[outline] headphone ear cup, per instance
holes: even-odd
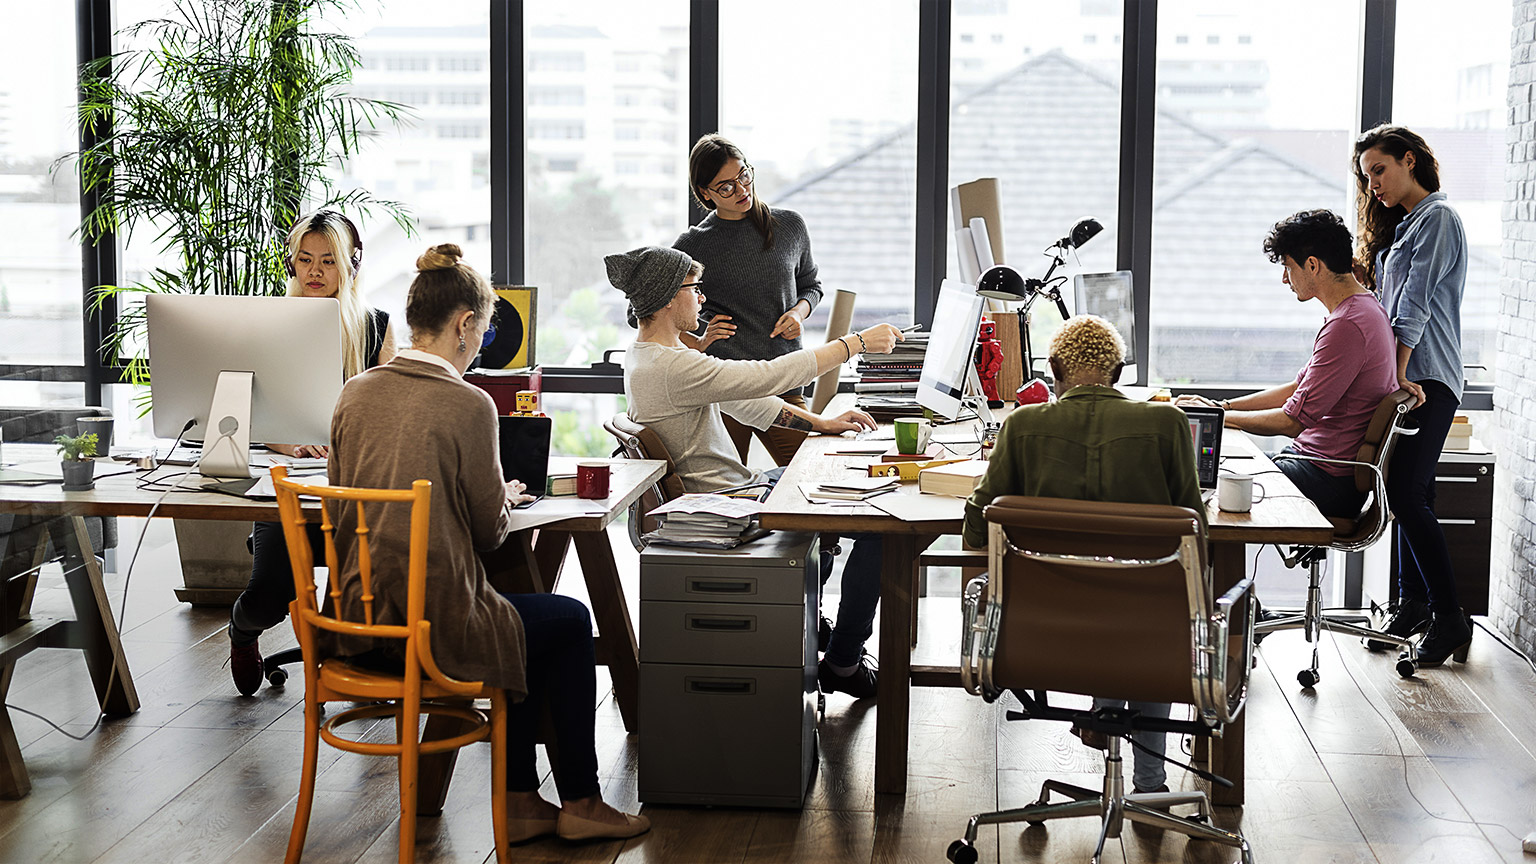
[[[362,254],[360,250],[354,252],[350,260],[351,268],[354,275],[357,273],[361,266]]]

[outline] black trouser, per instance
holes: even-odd
[[[507,788],[512,791],[536,791],[540,786],[536,763],[535,742],[542,707],[548,705],[556,740],[552,761],[557,761],[555,775],[560,799],[569,802],[599,793],[595,744],[595,657],[590,614],[586,606],[573,598],[550,594],[502,594],[516,609],[524,627],[528,695],[522,702],[509,704],[507,732]]]
[[[296,597],[292,570],[281,522],[255,522],[248,544],[253,556],[252,574],[247,586],[231,608],[231,618],[228,633],[233,644],[243,646],[255,643],[263,631],[281,623],[288,614],[289,606]],[[315,560],[324,564],[324,539],[319,523],[309,523],[306,528]]]
[[[1425,392],[1425,402],[1407,415],[1418,423],[1417,434],[1399,437],[1390,465],[1387,480],[1387,498],[1396,520],[1394,528],[1397,556],[1397,587],[1400,600],[1426,602],[1438,614],[1460,614],[1450,558],[1443,531],[1434,512],[1435,474],[1444,443],[1459,403],[1453,391],[1440,381],[1419,381]]]

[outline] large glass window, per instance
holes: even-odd
[[[0,4],[0,235],[5,238],[0,247],[0,364],[80,365],[82,361],[82,313],[81,250],[73,232],[80,220],[78,186],[72,163],[64,163],[55,170],[55,160],[76,149],[75,18],[73,3],[36,5]],[[20,390],[11,385],[0,400],[8,403],[45,401],[59,388],[34,382]],[[79,386],[65,387],[78,399]]]
[[[999,4],[956,4],[953,25],[949,156],[950,186],[987,176],[999,179],[1001,226],[988,225],[989,234],[1002,231],[1004,261],[1027,278],[1042,278],[1051,261],[1040,253],[1068,233],[1078,218],[1095,217],[1105,230],[1073,254],[1057,275],[1114,270],[1116,260],[1121,83],[1123,9],[1120,2],[1069,4],[1034,0]],[[1063,319],[1051,303],[1036,303],[1032,309],[1030,338],[1037,369],[1042,367],[1048,341]],[[952,231],[948,243],[949,274],[960,274]],[[1070,283],[1064,293],[1071,304]]]
[[[644,245],[668,245],[686,225],[685,180],[688,77],[688,5],[683,0],[638,4],[620,0],[530,0],[524,4],[527,96],[526,282],[539,288],[537,360],[546,365],[584,365],[601,359],[602,351],[627,345],[635,334],[624,321],[624,297],[607,282],[602,256]]]
[[[1400,0],[1397,13],[1396,63],[1394,72],[1393,123],[1409,127],[1425,138],[1436,155],[1443,189],[1461,217],[1469,245],[1468,274],[1461,312],[1463,356],[1469,382],[1492,383],[1497,357],[1496,345],[1502,227],[1501,208],[1505,193],[1507,97],[1512,11],[1510,0],[1468,0],[1456,4],[1453,14],[1442,4],[1424,0]]]
[[[830,296],[837,289],[856,291],[854,326],[911,319],[914,269],[918,5],[915,0],[824,3],[813,0],[779,0],[768,3],[731,2],[720,7],[720,132],[740,146],[756,171],[756,193],[772,206],[795,210],[805,219],[823,290]],[[810,341],[819,341],[831,303],[824,301],[807,325]],[[687,150],[678,151],[685,172]]]
[[[1300,0],[1287,4],[1220,4],[1196,0],[1167,0],[1159,4],[1158,69],[1152,236],[1150,381],[1166,383],[1262,385],[1290,380],[1305,363],[1325,310],[1317,303],[1298,304],[1262,251],[1263,241],[1273,223],[1301,209],[1332,208],[1353,225],[1349,156],[1354,128],[1360,51],[1358,6],[1324,0]]]

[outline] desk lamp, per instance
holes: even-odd
[[[977,281],[976,293],[985,298],[1009,302],[1020,302],[1024,304],[1020,310],[1019,325],[1026,378],[1034,375],[1032,354],[1029,337],[1029,324],[1030,310],[1035,300],[1043,296],[1053,301],[1064,321],[1071,316],[1059,289],[1066,281],[1066,276],[1054,276],[1056,269],[1064,263],[1068,251],[1080,247],[1102,231],[1102,224],[1090,217],[1078,221],[1066,236],[1057,241],[1044,251],[1053,260],[1043,279],[1026,279],[1013,268],[1006,265],[998,265],[988,269]]]

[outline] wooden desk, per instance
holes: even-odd
[[[146,516],[164,494],[155,516],[236,521],[277,521],[276,501],[259,501],[202,491],[137,489],[138,474],[100,478],[94,491],[65,493],[56,485],[30,487],[0,485],[0,511],[37,517],[39,524],[10,539],[9,552],[0,563],[0,609],[8,635],[0,638],[0,698],[8,686],[15,660],[34,647],[82,647],[105,712],[119,714],[136,712],[138,703],[82,516]],[[553,591],[566,553],[574,542],[598,627],[597,661],[608,665],[625,727],[634,732],[638,717],[638,648],[633,625],[606,528],[665,473],[663,461],[613,460],[609,498],[592,503],[602,510],[513,531],[501,548],[484,556],[493,581],[514,590]],[[31,583],[11,585],[10,578],[30,566],[35,533],[45,530],[66,557],[66,575],[77,614],[74,622],[28,622]],[[0,711],[0,797],[22,797],[30,788],[9,718]],[[539,505],[514,514],[514,521],[539,522]],[[97,473],[123,469],[102,461]],[[160,470],[157,474],[172,477],[180,471]],[[11,458],[19,458],[12,445],[6,448]]]
[[[763,527],[845,534],[875,533],[883,536],[883,546],[878,653],[880,664],[876,737],[876,792],[902,795],[906,788],[911,686],[959,686],[958,666],[912,667],[910,654],[916,633],[915,603],[918,555],[940,535],[961,533],[964,502],[956,498],[953,518],[924,522],[903,522],[868,504],[833,506],[809,503],[799,491],[799,484],[853,476],[850,466],[868,465],[872,457],[826,455],[828,451],[849,448],[849,440],[835,437],[807,438],[767,502],[761,517]],[[1246,543],[1325,543],[1332,535],[1331,526],[1279,471],[1264,474],[1261,482],[1269,496],[1247,515],[1218,512],[1213,501],[1209,508],[1211,552],[1218,592],[1243,578]],[[1231,724],[1213,750],[1214,770],[1235,782],[1232,790],[1217,789],[1213,800],[1224,805],[1243,803],[1243,723]],[[1231,430],[1224,438],[1224,452],[1241,459],[1248,474],[1274,468],[1245,434]]]

